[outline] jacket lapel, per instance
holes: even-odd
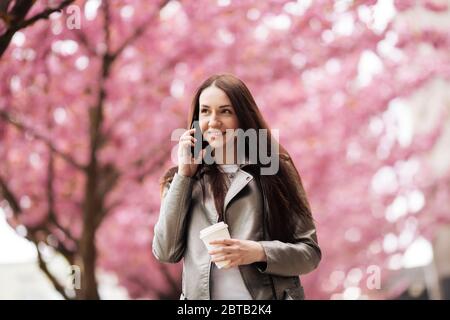
[[[250,174],[240,169],[236,172],[236,175],[229,188],[224,201],[224,212],[226,211],[226,207],[235,196],[252,180],[253,180],[253,176]]]

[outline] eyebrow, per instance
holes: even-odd
[[[221,105],[223,106],[219,106],[219,110],[220,108],[231,107],[231,105]],[[201,107],[209,108],[211,107],[207,105],[203,105],[202,103]]]

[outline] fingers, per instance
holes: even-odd
[[[211,261],[215,262],[219,262],[229,260],[231,260],[232,256],[230,255],[214,255],[211,257]]]
[[[230,255],[219,255],[212,257],[211,261],[215,263],[219,263],[221,262],[228,261],[228,264],[222,267],[226,269],[231,268],[237,266],[241,264],[240,261],[243,259],[240,259],[237,255],[233,254],[228,254]]]
[[[237,239],[217,239],[219,240],[214,240],[210,242],[208,242],[212,245],[229,245],[238,244],[239,242],[239,240]]]
[[[181,138],[186,137],[191,137],[193,133],[194,133],[196,129],[194,128],[189,130],[188,130],[183,133],[180,138],[181,141]]]
[[[238,265],[239,256],[240,252],[239,241],[238,239],[221,239],[215,240],[210,242],[211,245],[224,245],[221,247],[212,249],[208,251],[211,256],[213,262],[230,261],[224,268],[226,269],[234,267]]]
[[[180,144],[193,145],[194,145],[195,141],[196,142],[195,138],[191,138],[193,139],[186,139],[180,140]]]
[[[190,144],[193,146],[197,139],[192,136],[191,133],[196,129],[192,129],[183,133],[180,137],[179,141],[180,145],[182,145],[186,147]]]
[[[210,245],[221,246],[220,248],[215,248],[209,251],[210,254],[223,253],[230,253],[239,250],[239,246],[237,245],[241,242],[237,239],[217,239],[219,240],[214,240],[209,242]]]
[[[237,258],[236,257],[232,258],[229,257],[222,260],[222,259],[219,261],[217,262],[228,261],[228,262],[229,263],[224,266],[223,265],[223,269],[227,269],[239,266],[242,263],[238,262],[241,260]]]
[[[238,252],[240,249],[239,247],[235,246],[226,246],[228,247],[223,247],[215,249],[209,251],[209,254],[213,255],[216,254],[229,254]]]
[[[180,147],[178,155],[182,157],[182,160],[179,161],[183,164],[191,164],[192,162],[190,148],[194,146],[197,139],[196,139],[189,134],[188,133],[194,129],[186,131],[182,136],[181,134],[181,136],[179,140],[179,147]]]
[[[197,139],[189,135],[187,136],[183,136],[180,138],[180,142],[196,142],[197,140]]]
[[[195,147],[195,143],[199,140],[192,135],[196,129],[194,128],[184,132],[180,137],[179,140],[179,144],[181,148],[181,150],[179,154],[183,156],[184,158],[183,164],[191,164],[200,162],[203,158],[206,152],[203,150],[200,152],[196,158],[192,157],[191,151],[191,147]]]
[[[193,142],[189,140],[180,140],[179,144],[179,148],[178,155],[181,156],[183,161],[181,162],[184,164],[190,164],[192,161],[191,157],[190,148],[194,146],[195,145],[194,142]]]
[[[236,267],[240,264],[237,263],[237,261],[231,261],[226,265],[225,264],[224,269],[228,269],[231,268]]]

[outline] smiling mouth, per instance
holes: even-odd
[[[225,134],[222,132],[208,132],[208,136],[213,137],[211,138],[219,137]]]

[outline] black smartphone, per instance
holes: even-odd
[[[203,137],[203,135],[199,125],[199,123],[196,119],[191,125],[191,129],[195,128],[196,129],[194,133],[195,134],[190,135],[197,139],[196,143],[195,141],[195,146],[191,146],[191,155],[195,158],[197,158],[200,153],[200,151],[204,149],[209,146],[209,143]]]

